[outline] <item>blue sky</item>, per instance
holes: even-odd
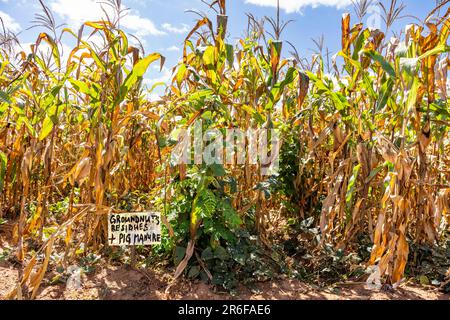
[[[160,52],[167,58],[166,67],[160,75],[156,69],[148,77],[152,77],[152,82],[166,81],[170,74],[170,69],[176,64],[182,53],[182,44],[185,37],[194,24],[196,18],[194,14],[184,12],[188,9],[198,9],[208,12],[207,7],[199,0],[123,0],[123,5],[130,9],[129,13],[123,24],[126,30],[136,35],[143,40],[147,53]],[[323,34],[325,39],[325,43],[333,53],[339,50],[340,40],[340,22],[342,14],[346,12],[354,13],[350,0],[280,0],[283,8],[282,16],[284,20],[295,20],[289,26],[283,36],[283,40],[288,40],[294,44],[302,56],[309,56],[313,53],[309,49],[314,47],[311,38],[317,38]],[[0,15],[3,19],[6,27],[20,33],[20,40],[24,43],[35,42],[39,29],[26,30],[30,25],[34,14],[40,10],[38,0],[0,0]],[[245,13],[250,12],[257,17],[274,16],[276,12],[274,6],[277,0],[228,0],[229,30],[228,38],[230,42],[242,35],[246,28],[247,20]],[[51,8],[58,22],[65,23],[76,30],[84,20],[92,20],[102,13],[96,0],[46,0],[47,5]],[[424,19],[434,6],[435,0],[402,0],[407,6],[405,13]],[[400,25],[404,25],[414,20],[404,19]],[[382,0],[385,4],[388,0]]]

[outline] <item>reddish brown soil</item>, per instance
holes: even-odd
[[[164,300],[203,300],[254,299],[259,300],[264,299],[271,300],[275,299],[292,300],[405,300],[450,300],[450,295],[445,295],[430,287],[417,286],[412,284],[403,284],[395,291],[391,293],[386,293],[367,289],[364,284],[344,284],[325,289],[320,289],[296,280],[287,279],[257,284],[260,294],[254,294],[245,287],[239,288],[239,297],[233,297],[226,293],[217,292],[213,287],[200,282],[188,282],[180,280],[170,289],[169,293],[165,293],[170,277],[166,272],[150,271],[138,271],[122,266],[118,267],[106,267],[95,273],[87,275],[82,275],[82,288],[69,290],[65,284],[49,285],[44,283],[40,289],[37,299],[50,300]],[[16,285],[17,271],[10,266],[0,263],[0,297],[2,297]]]

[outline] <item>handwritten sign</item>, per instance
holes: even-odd
[[[152,245],[161,243],[161,218],[159,213],[151,212],[145,212],[143,213],[110,214],[108,218],[108,240],[110,246],[127,246]]]

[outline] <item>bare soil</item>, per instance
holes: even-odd
[[[420,286],[410,283],[403,284],[393,292],[382,292],[375,290],[370,290],[362,283],[351,283],[336,285],[329,288],[319,288],[302,282],[298,280],[284,279],[257,284],[257,288],[260,293],[255,293],[244,287],[239,288],[239,295],[234,297],[227,293],[218,292],[214,287],[200,282],[188,282],[180,279],[166,294],[171,275],[167,272],[150,270],[140,271],[124,266],[108,266],[90,274],[81,274],[81,285],[78,289],[68,288],[65,283],[50,285],[48,279],[52,276],[47,277],[39,291],[37,300],[190,300],[325,300],[450,300],[450,295],[442,294],[432,287]],[[4,263],[0,265],[0,297],[2,297],[17,285],[18,271],[11,266]]]

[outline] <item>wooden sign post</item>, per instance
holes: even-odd
[[[161,243],[161,218],[159,213],[153,212],[144,212],[142,213],[109,214],[108,219],[108,242],[110,246],[145,246],[159,244]]]

